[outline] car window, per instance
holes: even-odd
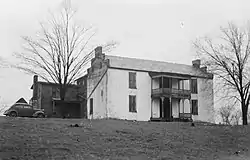
[[[22,107],[26,109],[31,109],[33,107],[26,105]]]
[[[23,108],[23,105],[15,105],[16,108]]]

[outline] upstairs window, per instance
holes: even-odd
[[[198,100],[193,100],[191,101],[192,105],[192,114],[194,115],[198,115]]]
[[[198,93],[198,89],[196,88],[198,88],[197,83],[197,79],[191,79],[191,93],[196,94]]]
[[[133,112],[136,113],[137,112],[136,105],[136,96],[129,95],[129,112]]]
[[[52,87],[52,98],[59,98],[60,96],[60,90],[56,87]]]
[[[136,72],[129,72],[129,88],[132,89],[136,89]]]

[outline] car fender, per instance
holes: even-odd
[[[10,110],[8,110],[4,112],[4,115],[8,115],[12,112],[16,112],[18,116],[18,112],[16,110],[12,109]]]
[[[31,116],[35,117],[39,114],[44,114],[44,115],[46,114],[42,111],[37,111]]]

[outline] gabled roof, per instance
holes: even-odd
[[[134,58],[121,57],[117,56],[106,55],[105,58],[105,59],[109,59],[109,63],[111,68],[124,69],[128,69],[141,71],[150,72],[169,73],[173,73],[183,75],[188,75],[198,77],[207,77],[212,78],[212,74],[210,73],[206,73],[204,72],[200,69],[195,68],[191,65],[181,64],[173,63],[158,61],[149,60]]]
[[[24,98],[20,98],[16,103],[26,103],[27,105],[27,103]]]

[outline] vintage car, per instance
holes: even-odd
[[[44,118],[45,116],[45,114],[43,109],[37,109],[33,108],[33,106],[26,103],[16,103],[13,105],[8,109],[4,112],[4,115],[12,117],[27,117]]]

